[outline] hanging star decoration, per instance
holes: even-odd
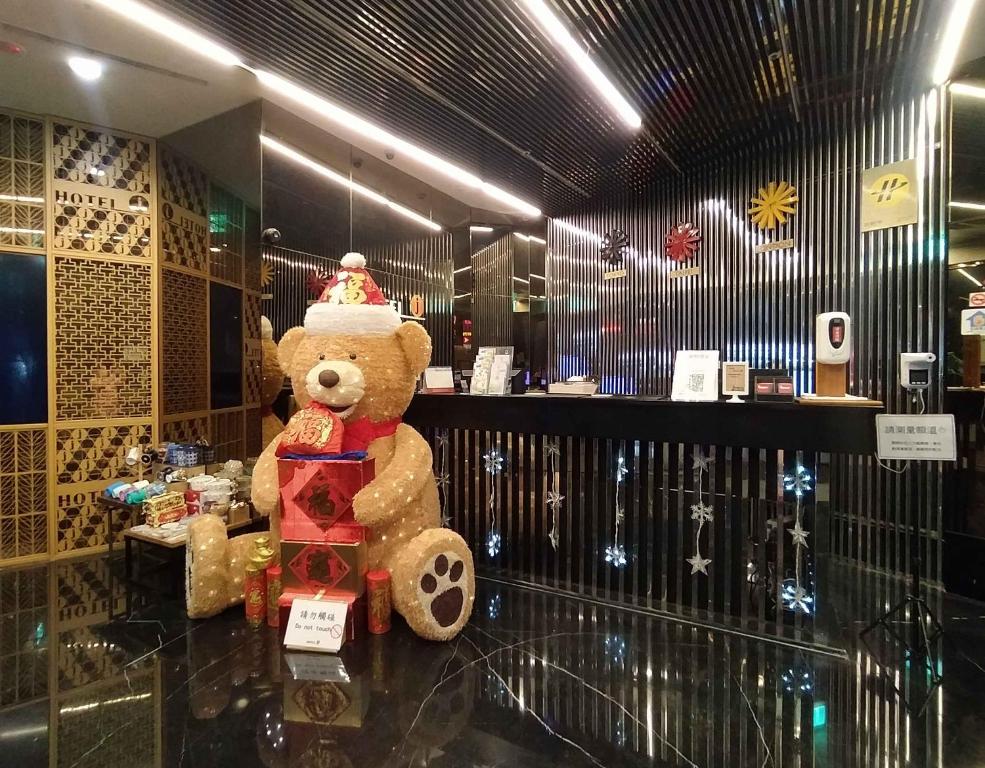
[[[752,221],[761,230],[773,229],[787,222],[787,217],[796,213],[797,204],[799,199],[795,188],[786,181],[776,182],[772,181],[764,188],[759,188],[758,195],[752,197],[749,211]]]
[[[794,547],[808,547],[807,540],[809,533],[802,528],[800,520],[796,520],[794,527],[786,530],[792,535]]]
[[[684,561],[691,565],[691,575],[700,574],[708,575],[707,567],[712,561],[702,555],[700,547],[703,527],[714,519],[713,507],[704,503],[703,498],[703,475],[710,470],[713,459],[705,455],[700,448],[695,448],[692,457],[692,466],[695,472],[696,484],[697,502],[691,506],[691,519],[698,523],[695,535],[695,554]]]
[[[621,539],[621,525],[625,518],[624,507],[624,489],[625,479],[629,473],[624,457],[621,452],[617,458],[614,476],[616,484],[613,543],[604,550],[605,562],[618,568],[624,567],[627,563],[626,551]]]
[[[691,566],[691,576],[700,573],[708,576],[707,567],[712,561],[707,558],[703,558],[700,553],[686,560]]]
[[[783,586],[783,599],[786,606],[795,611],[799,610],[807,614],[811,613],[811,607],[813,599],[802,585]]]
[[[502,455],[495,449],[492,449],[483,455],[484,465],[485,471],[491,475],[497,475],[502,471],[504,459]]]
[[[684,262],[696,253],[701,241],[700,230],[690,223],[679,223],[670,229],[665,238],[665,252],[670,259],[676,262]]]
[[[501,544],[501,537],[499,533],[492,531],[488,534],[486,543],[488,555],[491,557],[497,556],[500,550]]]
[[[559,475],[556,464],[560,457],[560,447],[558,438],[548,439],[545,448],[548,464],[547,470],[548,478],[548,487],[546,502],[551,514],[551,528],[548,534],[548,540],[556,553],[559,541],[558,522],[558,513],[564,498],[559,491]]]
[[[701,502],[696,503],[698,504],[691,505],[691,519],[703,523],[713,521],[713,508]]]
[[[498,528],[496,513],[496,483],[491,479],[496,475],[500,474],[503,470],[504,464],[504,458],[498,449],[493,448],[486,452],[483,456],[485,470],[490,476],[488,503],[490,527],[486,542],[486,548],[490,558],[495,557],[500,553],[502,540]]]
[[[604,235],[600,253],[604,262],[611,267],[621,267],[623,263],[625,255],[628,249],[629,242],[627,234],[622,229],[612,229]]]
[[[437,467],[434,474],[440,492],[441,506],[441,527],[450,527],[451,517],[448,513],[448,488],[450,481],[450,475],[448,469],[448,429],[441,429],[438,433],[437,445],[438,449],[436,457]]]
[[[799,497],[812,490],[812,477],[803,466],[798,466],[795,473],[784,475],[784,489],[787,491],[792,491]]]
[[[693,452],[692,462],[692,466],[695,471],[701,473],[710,471],[710,466],[714,460],[704,455],[703,451],[699,447]]]
[[[807,540],[809,533],[803,526],[802,513],[802,500],[805,495],[813,490],[813,477],[803,466],[797,465],[795,472],[783,475],[783,486],[785,491],[795,493],[795,505],[794,526],[786,530],[792,537],[795,560],[795,575],[792,583],[784,582],[782,597],[786,607],[794,611],[811,612],[810,605],[813,601],[802,582],[802,550],[810,549]]]
[[[625,548],[621,545],[611,545],[605,549],[605,561],[608,563],[617,567],[624,567],[627,563]]]

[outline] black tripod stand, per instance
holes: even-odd
[[[911,552],[910,563],[909,591],[902,599],[861,631],[860,638],[868,651],[879,663],[889,682],[911,713],[915,715],[922,714],[930,700],[930,694],[942,684],[943,678],[935,647],[945,630],[929,607],[920,590],[920,558]],[[897,686],[888,672],[900,661],[898,652],[902,649],[902,660],[907,674],[900,677],[901,686]],[[877,629],[883,630],[891,653],[879,653],[888,645],[882,642],[877,649],[873,646],[874,634]],[[907,677],[926,694],[915,701],[907,693]],[[911,694],[919,691],[911,690]]]

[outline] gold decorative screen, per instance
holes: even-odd
[[[208,352],[207,279],[165,268],[161,272],[162,309],[161,358],[163,413],[168,415],[208,410],[209,404],[209,367]]]
[[[149,416],[151,412],[151,333],[150,266],[81,258],[55,257],[55,355],[56,411],[58,420],[71,420]]]
[[[0,246],[8,246],[16,248],[43,248],[45,244],[45,216],[44,123],[40,120],[0,113]]]
[[[47,450],[47,434],[44,428],[6,429],[0,432],[0,560],[45,554],[47,550],[48,497],[46,468]]]
[[[216,449],[216,460],[221,463],[231,459],[244,459],[244,413],[241,408],[233,411],[212,413],[212,443]]]
[[[126,453],[133,447],[147,445],[151,442],[151,424],[98,426],[62,429],[56,430],[56,483],[63,485],[97,481],[107,482],[116,478],[134,479],[140,471],[136,468],[128,466],[125,461]]]
[[[159,150],[160,206],[161,261],[199,272],[206,272],[209,251],[208,224],[208,179],[202,170],[162,145]]]
[[[152,256],[152,220],[150,209],[152,182],[151,145],[145,140],[81,126],[55,122],[52,127],[53,196],[53,248],[57,250],[94,254],[148,258]]]

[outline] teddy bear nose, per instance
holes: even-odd
[[[319,373],[318,380],[320,385],[326,388],[330,388],[339,383],[340,379],[339,375],[333,370],[328,369]]]

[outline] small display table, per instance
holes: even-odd
[[[172,563],[180,559],[183,564],[187,538],[187,534],[173,539],[165,539],[139,530],[127,529],[123,534],[125,550],[125,577],[128,582],[145,587],[158,587],[142,580],[150,572],[171,570]],[[248,528],[261,521],[251,516],[252,518],[227,525],[227,532],[232,532]],[[175,594],[179,594],[184,590],[180,583],[184,576],[184,566],[175,570],[178,575],[178,579],[175,584]],[[155,561],[150,569],[146,569],[144,562],[145,554]],[[136,543],[139,563],[134,561],[133,550]]]

